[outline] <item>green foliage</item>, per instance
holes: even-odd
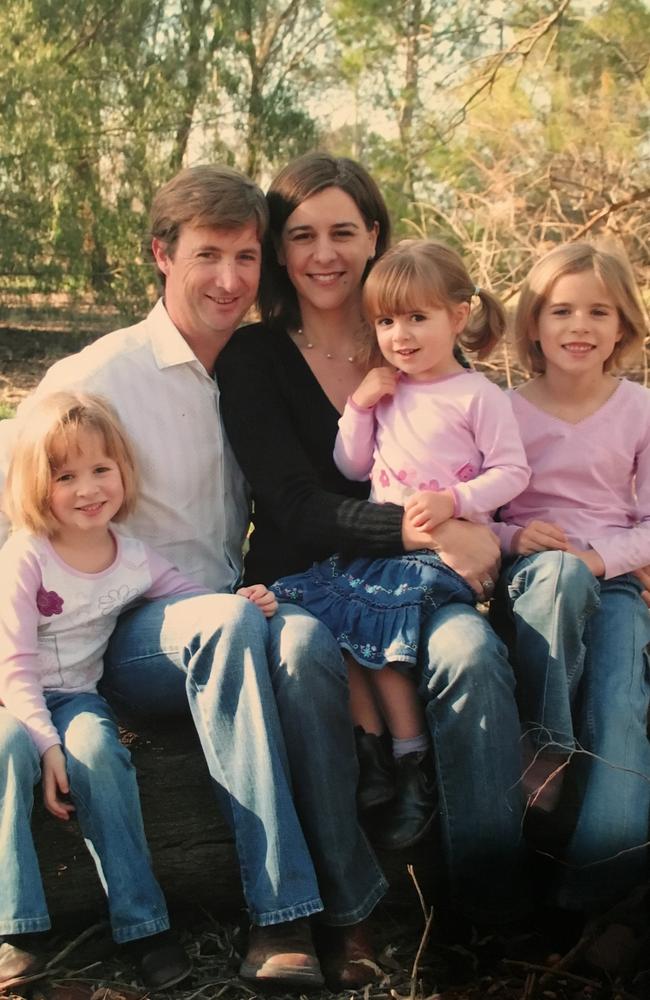
[[[75,0],[4,0],[0,56],[3,113],[0,123],[0,280],[12,291],[67,291],[140,313],[156,288],[144,247],[147,209],[156,188],[182,165],[209,160],[225,161],[265,180],[288,159],[318,145],[360,159],[373,171],[387,198],[398,235],[422,231],[444,236],[473,258],[480,281],[507,290],[517,285],[538,245],[604,230],[626,241],[642,279],[650,259],[646,189],[650,188],[647,134],[650,116],[650,8],[646,0],[507,0],[381,0]]]

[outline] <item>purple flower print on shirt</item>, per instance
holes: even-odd
[[[38,610],[43,616],[48,617],[62,613],[64,601],[55,591],[48,591],[41,585],[36,596],[36,602]]]
[[[467,482],[477,477],[479,471],[472,463],[467,463],[457,470],[456,475],[460,482]]]

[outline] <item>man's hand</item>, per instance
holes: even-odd
[[[41,762],[43,797],[46,808],[56,817],[67,822],[75,808],[73,804],[65,800],[70,791],[65,762],[65,757],[61,745],[57,744],[48,748],[43,755]]]
[[[385,396],[394,394],[399,372],[385,367],[378,367],[369,371],[351,397],[352,402],[361,409],[368,409],[374,407],[379,400]]]
[[[512,550],[521,555],[527,555],[546,550],[568,550],[568,541],[564,532],[558,525],[537,520],[533,520],[525,527],[519,530],[513,537]]]
[[[241,588],[236,591],[237,595],[245,597],[257,606],[261,610],[265,617],[269,618],[273,616],[277,610],[278,604],[276,597],[267,587],[261,584],[257,584],[250,586]]]
[[[435,491],[427,490],[420,490],[411,495],[404,503],[404,508],[407,516],[413,526],[427,532],[431,532],[444,521],[454,516],[455,507],[453,495],[450,490]]]
[[[499,570],[500,560],[500,550],[497,538],[487,526],[452,518],[442,523],[432,532],[427,533],[413,527],[405,514],[402,524],[402,538],[405,551],[412,551],[419,548],[428,548],[437,552],[444,563],[460,575],[480,599],[487,599],[492,595]]]

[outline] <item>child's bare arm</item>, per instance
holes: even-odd
[[[63,750],[59,743],[48,748],[43,755],[41,760],[43,795],[45,806],[54,816],[62,820],[68,820],[75,807],[63,798],[68,795],[70,790]]]
[[[272,617],[277,610],[278,604],[277,600],[274,594],[261,584],[257,584],[237,589],[237,595],[242,596],[253,602],[262,612],[268,618]]]

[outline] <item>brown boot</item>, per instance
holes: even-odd
[[[383,973],[376,961],[376,957],[366,922],[363,921],[353,925],[338,927],[319,925],[317,933],[318,951],[326,983],[329,989],[335,992],[345,989],[358,989],[382,979]]]
[[[240,969],[240,976],[244,979],[258,982],[269,981],[276,983],[284,982],[289,986],[319,987],[323,985],[324,981],[314,947],[308,919],[303,918],[289,922],[264,926],[252,925],[249,934],[248,950]]]
[[[45,965],[45,959],[34,943],[36,935],[30,934],[6,936],[0,939],[0,989],[7,987],[41,971]]]

